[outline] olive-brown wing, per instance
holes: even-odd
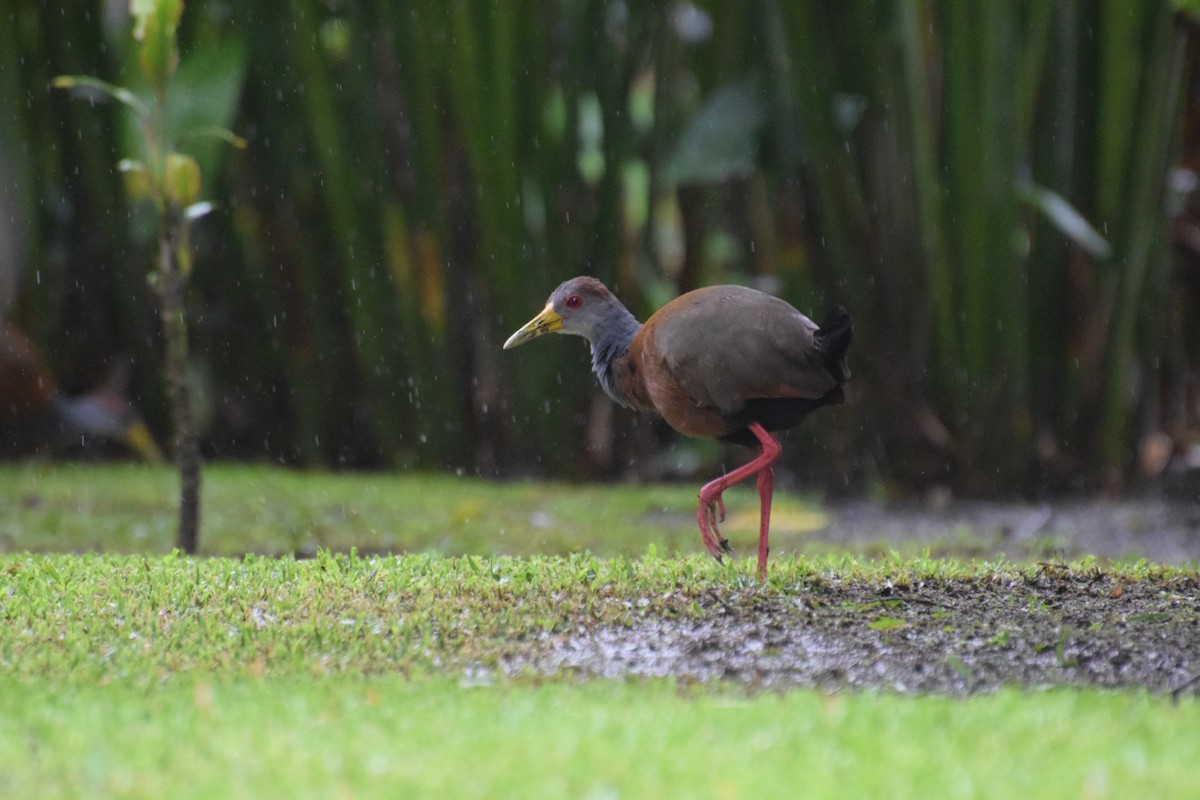
[[[783,300],[745,287],[720,286],[691,291],[663,307],[647,322],[649,346],[661,360],[659,366],[696,406],[711,408],[725,416],[737,414],[751,398],[821,398],[837,386],[837,381],[824,364],[824,355],[815,345],[814,335],[818,326]]]

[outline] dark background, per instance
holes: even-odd
[[[849,405],[816,414],[784,447],[795,477],[836,492],[916,493],[941,485],[963,494],[1005,496],[1127,488],[1200,471],[1200,231],[1193,206],[1200,157],[1194,23],[1170,1],[1078,0],[1011,2],[485,2],[189,2],[180,30],[183,59],[170,98],[180,149],[197,156],[216,212],[197,224],[189,305],[206,456],[309,466],[453,469],[482,476],[663,477],[711,470],[727,453],[616,409],[599,393],[580,340],[551,340],[506,353],[499,346],[566,276],[592,274],[608,282],[641,318],[681,291],[717,282],[747,283],[779,294],[816,319],[840,302],[856,316]],[[65,392],[99,383],[118,358],[134,358],[132,393],[160,440],[170,441],[154,298],[145,281],[153,259],[153,216],[127,198],[115,163],[139,147],[120,106],[50,89],[54,75],[85,74],[137,86],[125,3],[0,3],[0,317],[33,337]],[[201,125],[225,125],[249,141],[241,151],[184,132]]]

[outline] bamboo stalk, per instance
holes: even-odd
[[[1144,298],[1158,296],[1157,287],[1149,286],[1148,275],[1164,276],[1164,270],[1152,267],[1150,261],[1156,243],[1166,238],[1166,218],[1160,211],[1164,176],[1170,163],[1172,131],[1177,120],[1182,83],[1178,76],[1183,54],[1182,38],[1172,36],[1172,21],[1161,18],[1150,29],[1151,35],[1145,47],[1151,61],[1143,73],[1136,117],[1145,121],[1141,129],[1152,146],[1137,149],[1130,161],[1129,179],[1121,198],[1128,224],[1121,226],[1125,237],[1119,246],[1124,264],[1118,279],[1105,348],[1104,371],[1100,419],[1100,453],[1103,463],[1111,474],[1121,474],[1129,451],[1128,430],[1134,408],[1126,399],[1129,372],[1134,362],[1136,323],[1143,312],[1156,313],[1144,306]]]
[[[921,3],[898,4],[899,29],[907,93],[907,133],[910,138],[914,185],[917,204],[916,213],[926,260],[926,272],[930,296],[929,308],[933,317],[938,364],[944,369],[949,368],[958,361],[960,350],[955,308],[955,293],[944,224],[943,196],[938,172],[933,124],[935,117],[926,66],[926,45],[922,30]]]
[[[370,390],[372,403],[382,412],[370,415],[370,423],[380,443],[379,452],[386,458],[396,453],[403,438],[400,415],[396,406],[398,395],[387,336],[394,327],[387,312],[388,291],[378,244],[378,226],[370,224],[375,216],[369,206],[358,202],[351,180],[361,174],[351,167],[342,133],[340,108],[331,73],[319,46],[317,21],[321,5],[315,1],[304,4],[292,17],[297,31],[289,40],[289,53],[303,80],[302,102],[320,173],[320,184],[331,222],[329,229],[337,248],[336,270],[345,310],[351,322],[350,338],[361,377]],[[369,120],[362,128],[370,130]]]

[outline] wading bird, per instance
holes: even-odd
[[[136,411],[120,390],[124,375],[118,375],[93,391],[77,396],[68,396],[61,394],[33,344],[21,332],[0,322],[0,458],[39,454],[52,455],[70,447],[96,439],[119,442],[150,461],[162,462],[162,456],[152,436]]]
[[[844,401],[842,385],[850,376],[844,356],[854,332],[849,314],[839,306],[820,327],[780,298],[740,286],[714,286],[691,291],[664,305],[642,325],[598,279],[578,276],[561,284],[551,295],[542,312],[506,340],[506,350],[548,333],[576,334],[587,339],[592,351],[592,368],[605,392],[621,406],[659,414],[671,427],[686,436],[715,438],[761,449],[759,455],[750,462],[706,484],[700,491],[697,520],[705,546],[718,561],[732,549],[717,527],[725,519],[724,490],[756,474],[760,499],[759,578],[765,581],[774,465],[782,449],[770,432],[794,427],[816,408]]]

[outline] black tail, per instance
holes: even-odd
[[[845,308],[838,306],[828,315],[815,334],[817,345],[826,355],[826,366],[840,384],[850,379],[851,375],[847,365],[845,355],[853,337],[853,320]]]

